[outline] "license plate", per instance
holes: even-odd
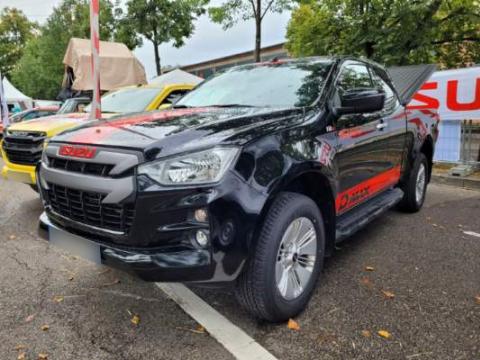
[[[100,246],[93,242],[81,237],[50,226],[49,229],[49,242],[54,246],[62,249],[72,254],[97,264],[101,264],[101,255]]]
[[[13,172],[13,171],[7,173],[7,178],[10,180],[18,182],[30,184],[32,181],[30,175],[27,173]]]

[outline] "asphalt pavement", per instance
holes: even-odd
[[[433,184],[429,188],[426,204],[420,213],[408,215],[392,210],[342,244],[331,259],[327,260],[324,272],[306,311],[296,318],[299,329],[294,331],[285,324],[267,324],[256,321],[239,308],[230,289],[192,289],[209,304],[248,334],[279,359],[480,359],[480,239],[468,232],[480,233],[480,192]],[[42,210],[37,194],[27,186],[0,179],[0,359],[16,359],[23,352],[26,359],[37,359],[40,354],[46,354],[49,359],[230,359],[234,357],[157,287],[118,271],[94,265],[53,248],[36,235],[38,217]]]

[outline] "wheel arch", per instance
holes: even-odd
[[[430,181],[432,172],[433,163],[434,147],[434,143],[433,138],[429,134],[425,139],[420,148],[420,153],[423,153],[427,159],[428,165],[428,181]]]
[[[288,180],[276,186],[270,193],[262,210],[261,217],[257,227],[256,232],[257,237],[266,216],[274,200],[280,192],[295,192],[306,196],[312,199],[317,205],[322,215],[325,227],[326,243],[326,255],[330,255],[334,249],[335,239],[335,199],[332,185],[327,176],[318,170],[308,170],[300,173],[288,178]]]

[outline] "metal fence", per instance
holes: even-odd
[[[439,126],[440,134],[436,147],[435,156],[434,160],[437,162],[443,162],[472,165],[480,169],[480,120],[466,120],[460,121],[457,120],[453,121],[441,121]]]
[[[462,121],[461,142],[461,156],[460,161],[465,164],[472,165],[479,167],[480,163],[480,121],[468,120]]]

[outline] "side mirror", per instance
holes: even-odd
[[[382,90],[366,89],[353,89],[343,94],[341,98],[341,106],[334,109],[335,114],[339,116],[342,115],[348,114],[365,113],[369,113],[382,110],[384,104],[385,98],[385,94]]]

